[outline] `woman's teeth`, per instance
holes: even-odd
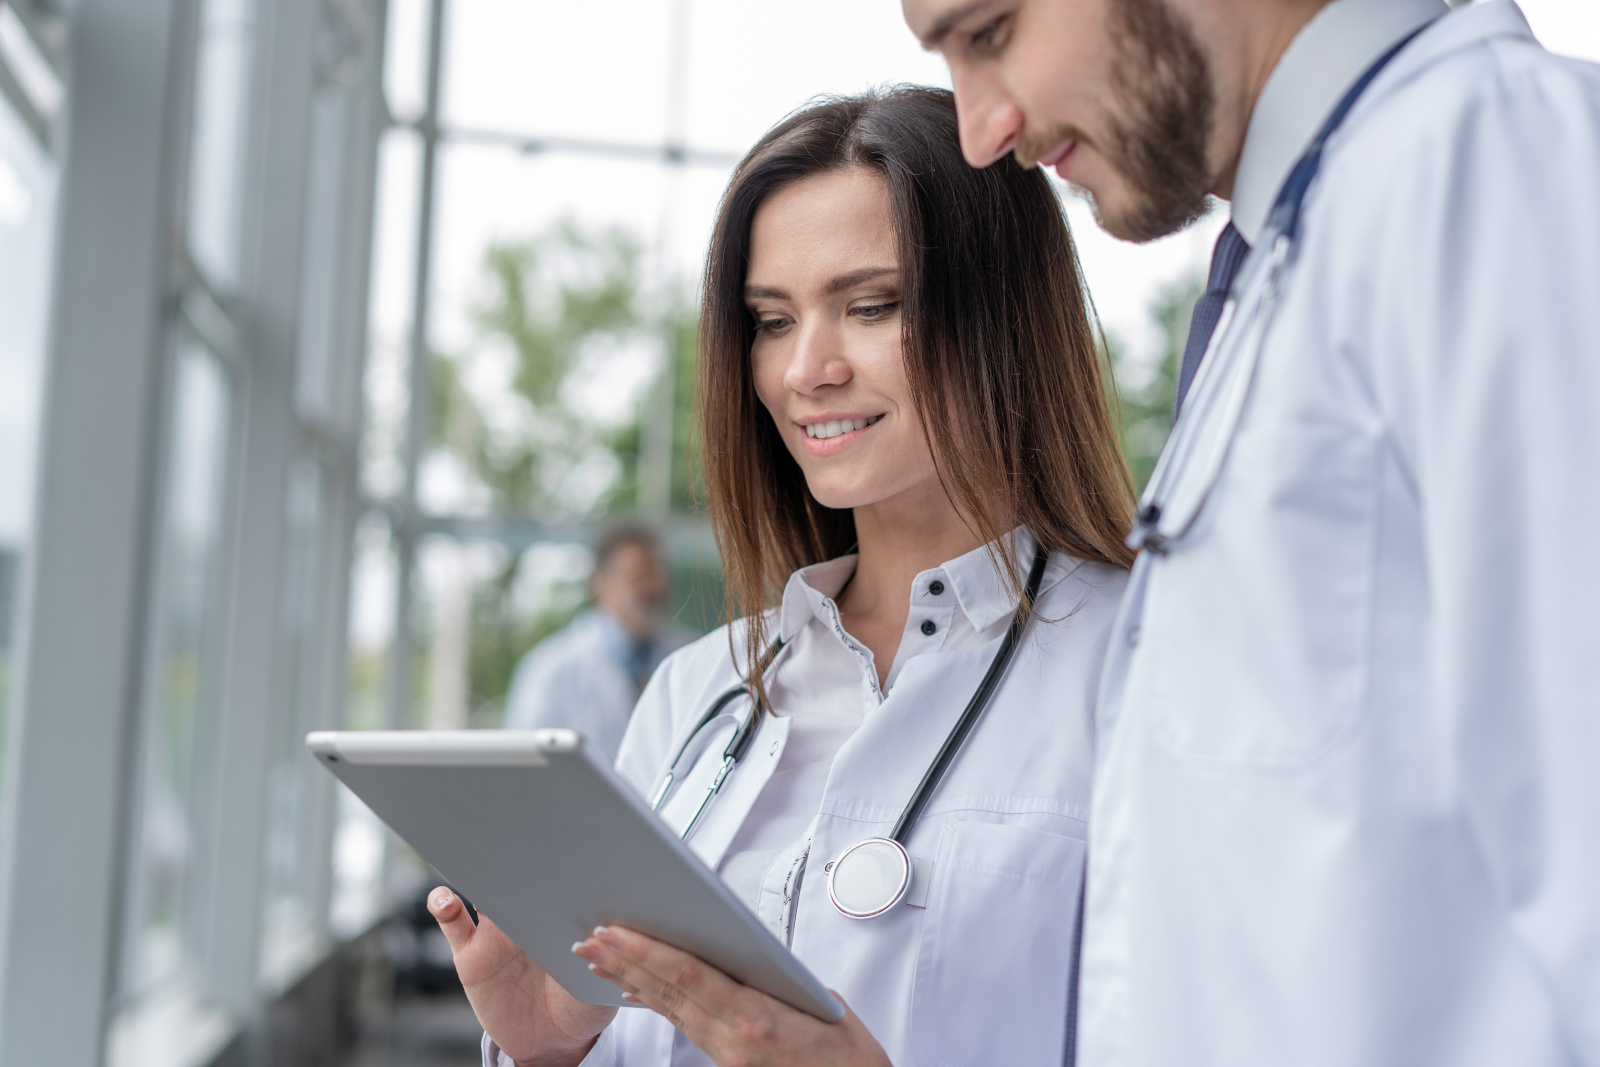
[[[867,418],[834,420],[823,423],[808,424],[804,428],[807,436],[815,439],[826,440],[854,430],[860,430],[880,420],[882,415]]]

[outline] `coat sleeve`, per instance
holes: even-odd
[[[1469,826],[1510,929],[1540,974],[1580,1062],[1600,1067],[1600,800],[1600,69],[1540,55],[1502,64],[1497,77],[1463,91],[1466,100],[1387,189],[1390,218],[1374,242],[1384,282],[1374,285],[1375,358],[1401,454],[1417,495],[1434,624],[1429,664]]]

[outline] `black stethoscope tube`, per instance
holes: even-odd
[[[897,822],[890,837],[901,845],[991,698],[1013,656],[1029,619],[1050,553],[1042,545],[1037,548],[1023,596],[1002,643],[985,674]],[[651,801],[653,811],[661,809],[676,779],[678,766],[699,732],[718,717],[726,706],[742,696],[749,696],[752,706],[723,753],[723,767],[682,835],[685,839],[698,824],[701,816],[735,765],[742,760],[755,736],[759,707],[749,678],[723,692],[712,703],[680,745]],[[785,644],[780,637],[762,654],[758,669],[763,672],[772,664]]]
[[[1025,594],[1015,614],[1002,644],[960,718],[949,734],[935,759],[926,771],[915,793],[895,825],[890,837],[904,846],[907,836],[986,706],[1011,660],[1029,619],[1048,559],[1048,550],[1041,545],[1037,550],[1028,578]]]

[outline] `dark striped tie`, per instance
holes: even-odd
[[[1183,355],[1175,394],[1174,417],[1175,421],[1205,353],[1237,274],[1251,247],[1230,221],[1219,236],[1213,254],[1206,290],[1196,302]]]

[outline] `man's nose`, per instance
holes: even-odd
[[[969,74],[953,76],[957,104],[960,140],[964,157],[971,166],[981,168],[990,165],[1015,147],[1021,136],[1024,123],[1021,111],[1005,92],[986,79]]]

